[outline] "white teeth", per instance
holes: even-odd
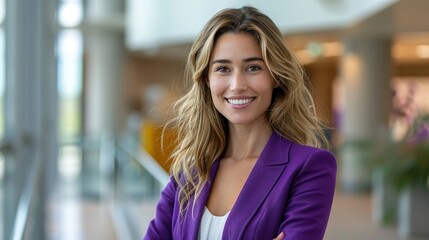
[[[237,105],[241,105],[246,104],[252,101],[254,99],[250,98],[248,99],[227,99],[227,101],[231,104]]]

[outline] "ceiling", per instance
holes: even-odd
[[[323,46],[328,45],[332,47],[336,45],[341,47],[341,40],[346,36],[355,36],[373,38],[381,37],[386,38],[392,38],[393,46],[392,50],[395,61],[410,62],[429,62],[429,21],[427,16],[429,15],[429,0],[400,0],[394,4],[358,22],[352,23],[347,28],[305,32],[298,32],[290,33],[285,36],[285,40],[290,48],[297,52],[302,52],[309,51],[319,43]],[[144,57],[155,57],[184,60],[192,43],[186,42],[163,46],[150,52],[143,52]],[[341,48],[336,50],[329,55],[329,57],[334,57],[341,54]]]

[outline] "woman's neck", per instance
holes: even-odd
[[[229,131],[229,135],[228,144],[225,154],[225,158],[231,158],[235,160],[242,160],[258,158],[266,144],[268,140],[272,134],[272,129],[268,123],[253,127],[238,126],[236,125],[230,125]]]

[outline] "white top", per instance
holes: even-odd
[[[207,207],[206,206],[201,220],[199,235],[199,239],[202,240],[221,240],[224,227],[229,214],[229,212],[223,216],[215,216],[209,211]]]

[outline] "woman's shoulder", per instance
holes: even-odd
[[[280,136],[282,138],[282,142],[281,140],[283,146],[288,146],[289,150],[288,154],[291,161],[292,159],[292,162],[295,158],[295,161],[299,159],[302,161],[315,158],[318,159],[328,159],[328,161],[335,161],[335,157],[334,155],[330,150],[318,147],[302,144],[292,141],[287,138]]]
[[[314,154],[331,155],[333,156],[333,153],[329,150],[324,148],[312,146],[307,145],[303,144],[295,143],[293,145],[293,149],[296,151],[300,151],[306,153],[310,155]]]

